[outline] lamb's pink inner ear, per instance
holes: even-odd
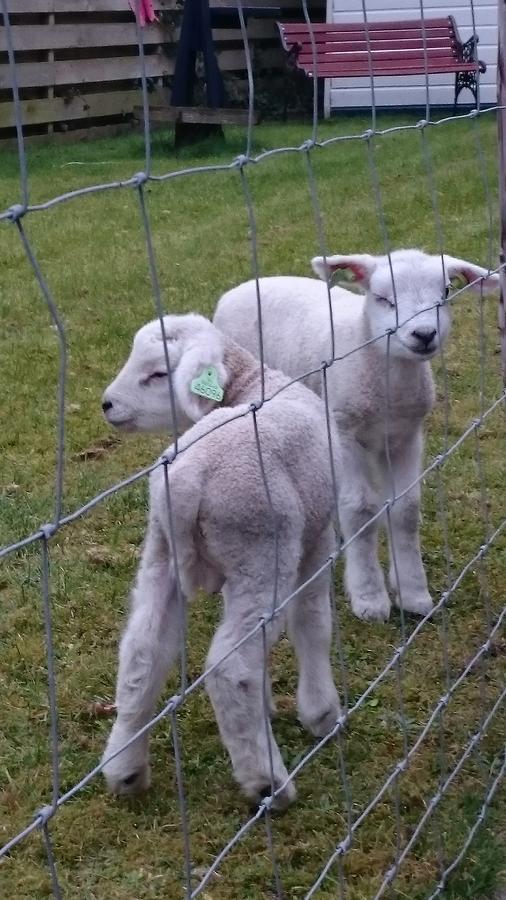
[[[367,283],[369,274],[365,267],[355,262],[342,262],[337,264],[328,263],[329,270],[333,273],[339,270],[346,270],[351,274],[348,280],[362,283]]]
[[[457,273],[470,284],[474,282],[473,286],[475,290],[480,290],[480,283],[482,280],[484,288],[489,289],[496,285],[500,282],[496,273],[489,275],[484,271],[480,269],[468,268],[462,268]]]

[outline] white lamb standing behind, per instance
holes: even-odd
[[[356,255],[317,257],[311,261],[314,272],[325,282],[335,273],[363,288],[364,296],[337,286],[330,289],[334,339],[334,361],[327,371],[329,405],[338,427],[342,455],[339,491],[339,519],[345,543],[357,534],[347,548],[345,579],[353,611],[360,619],[381,621],[389,618],[390,603],[377,553],[378,512],[389,498],[400,497],[390,507],[389,537],[390,555],[389,581],[398,605],[408,612],[426,616],[433,606],[422,561],[419,536],[420,486],[417,480],[421,472],[424,419],[433,407],[436,393],[429,361],[445,343],[450,329],[450,310],[446,301],[454,278],[478,292],[498,288],[499,278],[480,266],[444,255],[444,270],[441,258],[413,249],[391,253],[392,272],[387,256]],[[322,363],[332,359],[328,286],[313,278],[278,276],[259,279],[265,363],[295,377],[318,369],[303,381],[317,393],[322,394]],[[220,299],[213,319],[216,326],[259,357],[257,286],[254,279],[228,291]]]
[[[251,409],[261,398],[260,366],[255,358],[216,329],[207,319],[198,315],[164,316],[164,328],[174,393],[176,423],[172,420],[164,342],[160,321],[151,322],[137,333],[128,361],[104,393],[103,411],[110,424],[125,431],[188,429],[178,441],[178,454],[165,470],[160,466],[151,473],[149,522],[127,626],[121,641],[116,699],[118,715],[106,746],[104,774],[112,791],[123,795],[149,786],[148,733],[132,740],[151,720],[168,671],[181,651],[181,605],[192,600],[200,586],[211,592],[223,591],[223,617],[212,642],[207,661],[210,672],[205,680],[224,743],[231,757],[235,776],[247,796],[256,801],[275,790],[274,807],[285,806],[296,795],[264,711],[264,647],[260,621],[265,617],[266,654],[286,623],[299,663],[297,702],[300,721],[316,735],[328,734],[339,716],[339,701],[331,671],[330,559],[336,548],[334,527],[335,504],[325,412],[321,400],[299,383],[281,390],[288,380],[284,374],[265,369],[265,391],[279,394],[256,411],[263,467],[272,502],[270,506],[261,472]],[[274,600],[279,605],[297,590],[282,612],[270,621]],[[167,487],[174,526],[170,529]]]

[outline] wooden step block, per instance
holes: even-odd
[[[187,107],[164,106],[152,106],[149,112],[150,120],[154,123],[214,124],[231,124],[248,125],[248,111],[243,109],[227,108]],[[143,118],[143,107],[134,107],[134,117],[141,122]],[[254,112],[253,123],[258,124],[259,114]]]

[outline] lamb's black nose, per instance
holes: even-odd
[[[104,413],[108,411],[112,408],[113,404],[111,401],[104,401],[102,404],[102,409]]]
[[[436,335],[437,331],[434,329],[419,329],[413,331],[413,335],[422,346],[426,349],[428,349],[433,340]]]

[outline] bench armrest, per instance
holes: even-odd
[[[481,73],[486,72],[486,64],[478,59],[477,52],[477,46],[479,42],[479,37],[477,34],[473,34],[467,41],[463,42],[460,37],[457,26],[453,17],[450,15],[451,22],[460,60],[467,63],[472,62],[477,62]]]

